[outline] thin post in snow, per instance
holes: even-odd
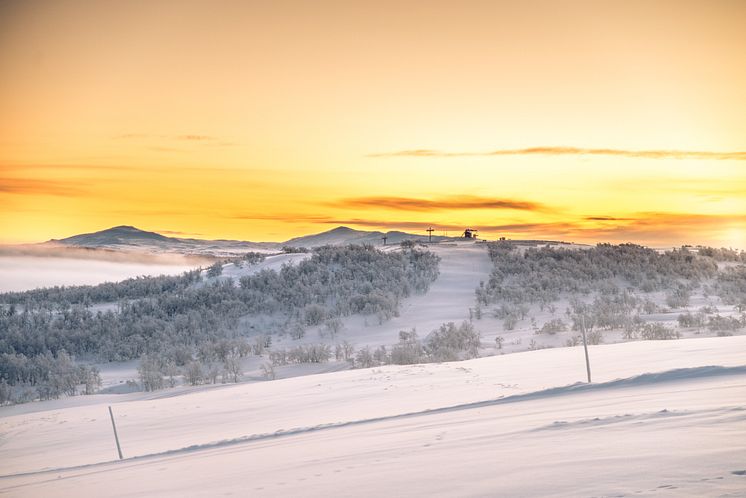
[[[117,430],[114,418],[113,412],[111,406],[107,406],[110,414],[113,430],[117,448],[119,459],[122,460],[123,458],[122,452],[117,432]]]
[[[585,318],[584,314],[581,314],[581,327],[584,349],[586,366],[588,383],[591,383],[591,371],[590,367],[588,350],[587,343],[585,324]]]

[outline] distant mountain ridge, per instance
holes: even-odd
[[[142,230],[132,226],[122,225],[96,232],[76,235],[61,239],[52,239],[44,244],[126,251],[137,251],[163,253],[175,253],[222,257],[239,255],[251,251],[267,252],[276,250],[278,246],[274,243],[258,243],[245,241],[227,240],[206,240],[187,238],[170,237],[154,232]]]
[[[398,231],[390,231],[386,232],[357,230],[343,226],[319,233],[293,238],[283,242],[259,242],[228,240],[208,240],[172,237],[126,225],[122,225],[99,231],[76,235],[61,239],[52,239],[44,244],[127,251],[170,252],[185,254],[194,254],[216,256],[233,256],[252,251],[271,252],[280,250],[285,246],[313,248],[325,245],[361,244],[382,245],[385,234],[387,244],[398,244],[405,240],[424,241],[428,240],[428,235],[419,235]],[[433,236],[431,241],[436,242],[458,239],[454,237]]]
[[[376,231],[368,231],[356,230],[345,226],[341,226],[330,230],[316,234],[293,238],[283,243],[283,245],[306,247],[315,247],[324,245],[357,244],[366,244],[379,245],[383,244],[383,238],[385,234],[387,244],[398,244],[405,240],[424,241],[428,240],[428,235],[419,235],[398,231],[390,231],[386,232]],[[433,236],[431,241],[438,242],[449,240],[454,240],[454,237]]]
[[[129,245],[140,242],[165,242],[174,239],[154,232],[150,232],[138,229],[132,226],[122,225],[100,231],[91,233],[81,234],[58,240],[52,239],[50,242],[62,243],[68,245],[96,245],[119,244]]]

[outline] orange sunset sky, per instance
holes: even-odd
[[[746,248],[746,1],[393,1],[166,1],[0,0],[0,243],[36,242],[126,224],[163,233],[208,238],[279,240],[344,225],[361,229],[401,229],[418,232],[431,225],[442,231],[476,227],[484,237],[543,238],[590,242],[636,242],[656,246],[687,243]]]

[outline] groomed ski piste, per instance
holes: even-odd
[[[382,367],[326,373],[262,382],[87,397],[87,404],[75,406],[72,398],[0,408],[0,494],[7,496],[567,496],[746,496],[746,336],[617,343],[590,347],[593,384],[586,384],[583,347],[546,349],[451,363]],[[118,460],[108,409],[112,405],[125,459]]]

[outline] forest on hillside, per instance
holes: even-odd
[[[272,316],[277,324],[276,329],[263,331],[263,336],[279,333],[301,338],[306,327],[324,325],[334,328],[340,317],[356,314],[371,315],[381,322],[396,315],[402,299],[414,293],[425,293],[438,275],[438,256],[408,245],[397,251],[382,252],[370,246],[344,246],[316,248],[309,258],[294,265],[285,265],[278,271],[265,269],[238,279],[215,278],[220,272],[217,266],[206,273],[214,277],[204,279],[198,270],[176,277],[146,277],[97,286],[46,289],[0,295],[0,379],[7,385],[34,386],[41,397],[53,397],[71,390],[70,385],[96,382],[96,373],[75,364],[72,357],[101,361],[113,361],[156,358],[159,364],[186,365],[198,357],[206,362],[224,361],[228,355],[247,355],[251,347],[244,337],[249,333],[241,324],[244,317],[258,314]],[[91,304],[115,302],[106,310],[96,310]]]
[[[601,330],[622,330],[624,340],[678,338],[678,329],[645,321],[642,316],[662,311],[686,309],[695,293],[707,298],[717,298],[720,303],[732,307],[739,315],[722,316],[714,306],[703,306],[695,313],[687,310],[678,316],[678,328],[706,328],[718,335],[728,335],[746,326],[746,253],[732,250],[700,247],[695,249],[685,247],[668,251],[659,251],[633,244],[602,244],[586,249],[544,246],[527,248],[508,241],[487,244],[493,267],[489,279],[476,288],[476,307],[474,313],[478,316],[488,312],[503,321],[504,330],[512,330],[518,322],[527,318],[531,307],[548,310],[555,315],[557,300],[566,299],[569,304],[564,318],[558,316],[535,328],[537,334],[554,334],[568,330],[579,330],[584,326],[590,333],[591,343],[601,342]],[[573,345],[577,338],[573,338],[568,345]]]

